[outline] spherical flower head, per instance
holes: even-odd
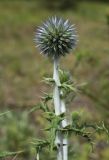
[[[65,56],[68,52],[69,54],[71,50],[74,49],[77,43],[77,38],[76,31],[74,25],[71,25],[69,21],[67,20],[63,20],[62,18],[52,17],[53,18],[49,18],[42,26],[38,28],[36,33],[35,38],[37,45],[40,50],[41,53],[48,56],[53,58],[56,57]]]

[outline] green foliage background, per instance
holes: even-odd
[[[46,58],[40,55],[38,51],[35,47],[34,38],[35,31],[38,25],[42,24],[42,21],[53,15],[57,15],[70,19],[71,22],[76,24],[79,37],[78,47],[73,53],[61,60],[61,66],[67,70],[70,70],[71,74],[78,83],[86,82],[87,84],[84,89],[82,94],[79,94],[71,104],[68,109],[70,111],[78,110],[83,112],[83,119],[85,118],[94,121],[99,121],[104,120],[108,127],[109,121],[109,111],[108,113],[109,105],[109,70],[108,72],[109,64],[109,25],[108,21],[109,9],[109,4],[101,2],[75,1],[69,1],[69,4],[73,2],[73,5],[68,6],[65,2],[55,1],[51,4],[47,1],[46,5],[41,5],[46,2],[43,0],[39,1],[19,0],[1,0],[0,3],[0,111],[1,113],[9,110],[10,112],[0,117],[0,151],[18,151],[26,148],[28,152],[18,155],[17,159],[29,159],[34,158],[35,151],[34,150],[29,143],[33,137],[44,137],[43,131],[41,129],[45,127],[45,123],[39,112],[33,112],[29,115],[28,112],[32,107],[40,101],[40,97],[44,91],[48,91],[50,89],[41,81],[43,76],[52,74],[52,63]],[[109,160],[109,145],[104,140],[105,136],[101,136],[97,137],[97,143],[93,154],[91,153],[88,145],[75,138],[71,139],[72,144],[70,158],[75,157],[76,160],[97,160],[101,159],[105,160]],[[52,10],[49,6],[47,5],[52,5]],[[53,159],[52,154],[49,159]]]

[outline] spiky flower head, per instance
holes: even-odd
[[[75,48],[77,42],[77,38],[76,31],[74,25],[71,25],[69,21],[67,20],[63,20],[62,18],[52,17],[53,18],[49,18],[41,27],[40,26],[37,30],[35,37],[36,42],[38,47],[43,54],[53,58],[63,56],[70,52],[71,50]]]

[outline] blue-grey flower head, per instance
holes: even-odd
[[[68,20],[63,20],[62,18],[52,17],[53,18],[49,18],[41,27],[40,26],[37,30],[35,37],[36,42],[38,47],[43,54],[53,58],[54,57],[58,57],[63,56],[70,52],[71,50],[75,48],[77,42],[77,38],[76,31],[74,25],[71,25]]]

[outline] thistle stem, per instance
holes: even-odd
[[[63,137],[63,160],[68,160],[68,141],[67,137]],[[61,98],[61,111],[62,113],[66,113],[66,108],[64,99]],[[68,126],[67,125],[67,119],[65,118],[62,122],[62,127]],[[63,94],[62,92],[61,94]]]
[[[39,153],[38,151],[36,158],[38,160],[39,160]]]
[[[61,113],[61,106],[60,91],[59,87],[60,85],[60,81],[59,77],[58,68],[59,58],[54,58],[54,69],[53,78],[55,81],[54,94],[53,99],[54,97],[54,101],[55,113],[57,115],[60,115]],[[58,149],[57,158],[57,160],[63,160],[63,135],[58,131],[56,135],[56,140],[55,142]]]
[[[59,60],[58,58],[54,58],[54,69],[53,78],[55,82],[54,93],[54,103],[55,111],[56,115],[60,115],[61,113],[61,106],[60,93],[60,88],[59,90],[60,82],[58,70],[58,66]]]

